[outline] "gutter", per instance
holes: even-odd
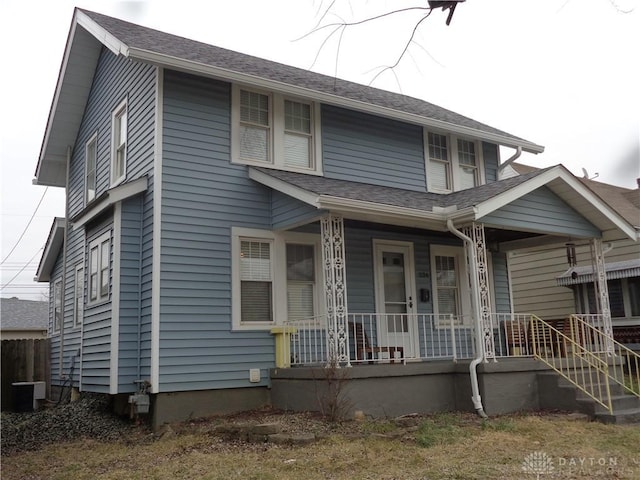
[[[503,163],[498,166],[498,179],[500,178],[500,174],[504,169],[506,167],[512,163],[520,157],[522,153],[522,149],[521,145],[516,147],[516,152],[508,159]]]
[[[71,151],[71,146],[67,146],[66,174],[65,195],[65,213],[63,239],[63,266],[61,286],[61,307],[60,334],[59,378],[62,379],[64,370],[64,358],[65,352],[64,348],[65,326],[66,295],[67,277],[67,260],[68,254],[69,226],[69,183],[70,173]],[[55,331],[55,304],[53,309],[54,313],[54,333]],[[71,389],[73,386],[73,378],[70,378]],[[55,293],[54,295],[54,303],[55,301]],[[54,289],[55,292],[55,284]]]
[[[483,408],[481,397],[479,391],[477,372],[476,368],[484,359],[484,350],[483,345],[482,330],[479,300],[479,289],[478,280],[476,275],[470,275],[472,284],[471,289],[471,297],[474,312],[476,327],[476,358],[471,362],[469,367],[471,380],[472,394],[472,401],[477,414],[483,418],[488,418]],[[447,221],[447,227],[450,232],[462,239],[465,244],[467,244],[469,251],[473,252],[474,245],[472,240],[454,227],[453,222],[450,218]],[[477,267],[475,255],[470,255],[469,261],[472,272],[476,271]]]

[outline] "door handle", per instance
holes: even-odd
[[[409,298],[408,304],[409,308],[413,308],[413,303],[411,295]]]

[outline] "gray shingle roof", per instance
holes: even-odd
[[[444,208],[454,206],[460,209],[477,205],[519,185],[553,167],[517,176],[449,194],[440,194],[425,192],[420,192],[323,177],[257,167],[252,167],[258,171],[309,192],[319,195],[328,195],[347,199],[356,200],[427,211],[432,211],[433,207],[440,207]]]
[[[35,330],[46,330],[48,326],[48,302],[44,301],[38,301],[24,300],[13,297],[14,298],[4,298],[0,299],[0,309],[1,327],[4,331],[6,329]]]
[[[190,61],[239,73],[252,75],[262,78],[362,102],[474,129],[478,131],[504,136],[518,142],[530,143],[523,139],[433,104],[419,99],[367,86],[252,56],[181,37],[131,23],[94,12],[78,9],[130,48],[135,48]]]

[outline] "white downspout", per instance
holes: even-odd
[[[479,290],[478,279],[476,274],[477,268],[476,258],[473,253],[475,247],[473,241],[467,236],[455,228],[451,219],[447,219],[447,226],[449,231],[464,241],[468,246],[470,252],[473,252],[469,256],[471,273],[471,292],[476,328],[476,357],[469,365],[472,393],[472,401],[477,414],[483,418],[489,418],[484,411],[481,398],[479,391],[478,378],[476,368],[484,359],[484,350],[482,334],[483,330],[481,322],[481,315],[479,301]]]
[[[500,175],[504,168],[512,163],[520,157],[522,152],[522,147],[518,146],[517,148],[516,146],[516,152],[508,159],[504,162],[498,166],[498,171],[497,175],[498,179],[500,179]]]

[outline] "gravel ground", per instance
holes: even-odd
[[[48,408],[32,413],[19,413],[1,412],[1,451],[3,455],[21,451],[36,450],[45,445],[65,441],[69,441],[85,438],[108,441],[120,439],[131,434],[140,429],[127,420],[123,420],[110,413],[108,399],[101,396],[84,396],[78,401]]]

